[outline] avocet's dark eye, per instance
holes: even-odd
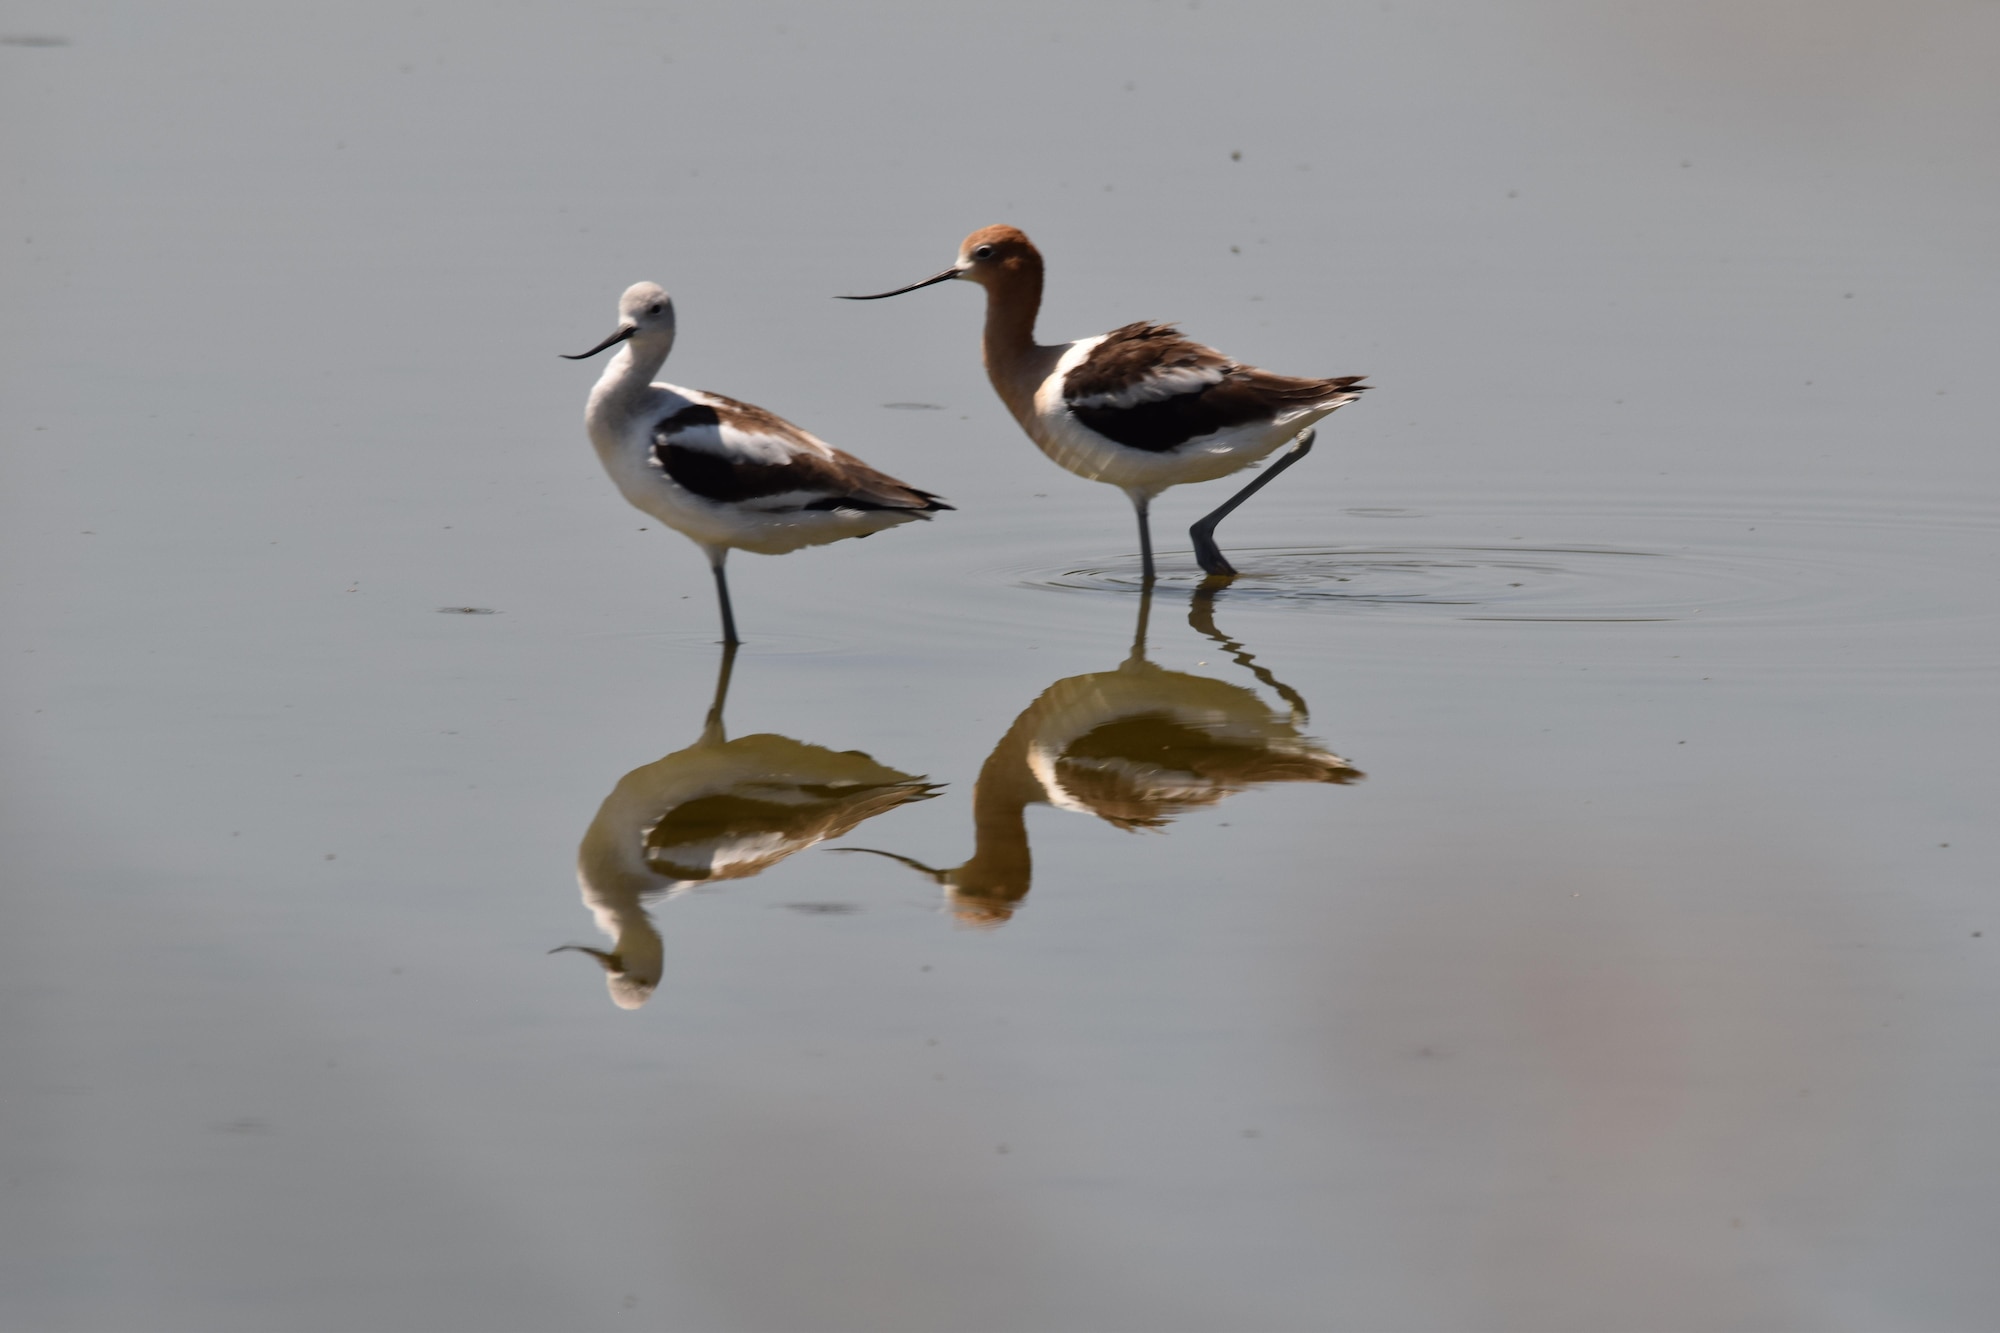
[[[650,315],[656,316],[662,313],[664,309],[664,305],[660,303],[654,303],[647,308],[646,313]]]
[[[994,247],[989,244],[982,244],[975,248],[972,253],[975,259],[984,259],[992,257],[994,253]]]

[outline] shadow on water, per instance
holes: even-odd
[[[1221,580],[1210,580],[1193,594],[1188,621],[1284,701],[1285,711],[1275,709],[1249,687],[1159,667],[1145,655],[1153,587],[1142,589],[1131,654],[1115,669],[1060,679],[1042,691],[1002,737],[980,770],[973,792],[975,847],[971,859],[954,868],[938,869],[897,853],[871,848],[833,848],[885,856],[910,866],[942,886],[953,914],[972,927],[997,927],[1009,920],[1029,891],[1033,867],[1024,811],[1037,802],[1097,817],[1125,831],[1161,830],[1181,814],[1255,787],[1280,782],[1352,783],[1364,774],[1301,732],[1309,717],[1305,699],[1214,625],[1214,602]]]
[[[748,878],[821,841],[846,834],[867,819],[939,793],[939,785],[885,766],[860,751],[835,751],[766,732],[727,740],[722,717],[737,648],[722,650],[715,693],[700,736],[693,744],[622,776],[599,809],[578,850],[578,877],[584,901],[613,945],[607,950],[572,943],[550,952],[586,952],[603,966],[612,1000],[623,1008],[637,1008],[651,996],[662,975],[663,942],[645,906],[648,899],[674,896],[713,882]]]

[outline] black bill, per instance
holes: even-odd
[[[592,348],[582,354],[558,354],[565,359],[587,359],[635,335],[638,330],[636,325],[628,325],[621,328]]]
[[[912,284],[885,292],[859,296],[843,296],[836,299],[863,300],[875,300],[902,294],[958,277],[963,270],[955,265],[933,276]]]

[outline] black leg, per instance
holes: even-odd
[[[1189,626],[1215,642],[1238,663],[1248,669],[1261,682],[1273,689],[1291,707],[1293,727],[1305,726],[1310,720],[1306,701],[1298,691],[1276,678],[1269,669],[1256,663],[1254,657],[1241,642],[1231,639],[1218,628],[1215,622],[1215,603],[1218,592],[1229,583],[1227,579],[1213,578],[1204,581],[1191,598],[1188,617]]]
[[[719,744],[727,740],[723,725],[723,713],[738,648],[738,644],[731,642],[723,646],[714,694],[704,725],[703,741]]]
[[[1156,577],[1150,532],[1149,513],[1150,497],[1141,497],[1134,495],[1132,499],[1137,516],[1142,556],[1142,579],[1150,585]]]
[[[1201,568],[1210,575],[1234,576],[1237,572],[1221,553],[1213,537],[1214,531],[1219,522],[1282,472],[1309,452],[1316,438],[1316,429],[1309,428],[1298,440],[1290,452],[1271,465],[1234,496],[1190,527],[1196,558]]]
[[[736,646],[741,642],[737,634],[723,564],[725,552],[716,556],[711,565],[719,600],[724,637],[723,643],[728,646]]]
[[[1146,647],[1151,603],[1154,592],[1153,584],[1149,581],[1143,588],[1130,657],[1130,661],[1141,662],[1146,661]]]

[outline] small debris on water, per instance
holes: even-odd
[[[493,608],[472,606],[446,606],[437,608],[440,614],[465,615],[491,615],[498,614],[497,610]]]

